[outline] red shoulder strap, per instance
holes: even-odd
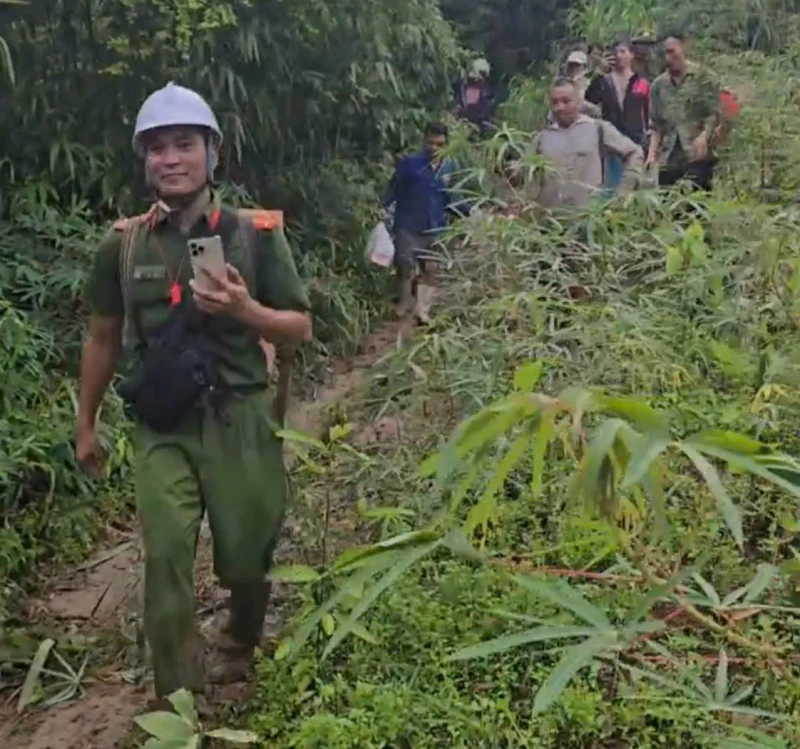
[[[283,211],[279,210],[247,209],[239,209],[240,216],[249,219],[256,230],[273,230],[277,229],[282,230],[284,227],[284,222]]]

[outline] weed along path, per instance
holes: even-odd
[[[86,662],[86,673],[63,674],[66,699],[48,707],[35,707],[17,711],[23,689],[8,690],[0,695],[0,745],[5,749],[113,749],[126,745],[134,717],[144,712],[151,694],[145,661],[145,651],[140,625],[143,575],[141,545],[135,528],[109,528],[106,543],[89,561],[57,577],[38,598],[28,601],[21,608],[27,629],[41,641],[50,636],[56,641],[46,669],[59,670],[58,655],[71,664]],[[308,399],[296,401],[290,408],[288,423],[294,430],[316,434],[324,433],[336,404],[366,382],[370,367],[389,351],[402,345],[412,334],[411,324],[391,321],[363,338],[360,355],[331,362],[329,382],[319,387]],[[199,631],[205,635],[216,628],[225,614],[226,593],[217,586],[213,573],[210,535],[204,523],[196,563],[196,595]],[[295,562],[294,539],[304,521],[290,512],[276,556],[279,565]],[[286,594],[276,585],[271,618],[267,622],[265,638],[274,638],[282,626],[282,610],[286,610]],[[212,703],[220,707],[242,698],[241,687],[211,693]],[[360,424],[361,433],[377,435],[381,428]],[[334,508],[331,517],[345,517],[351,508]],[[294,458],[289,452],[287,459],[291,467]]]

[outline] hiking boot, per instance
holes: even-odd
[[[416,304],[414,310],[414,316],[421,325],[430,325],[430,309],[432,304],[435,291],[435,287],[419,284],[417,290]]]
[[[229,685],[249,681],[254,673],[254,648],[250,647],[239,646],[234,649],[220,648],[219,653],[220,662],[214,665],[208,672],[208,683],[215,685]]]
[[[411,311],[414,304],[413,291],[413,280],[410,278],[402,278],[400,282],[399,298],[395,308],[395,313],[398,318],[402,319],[406,317]]]

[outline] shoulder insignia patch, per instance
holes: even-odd
[[[284,229],[284,224],[283,211],[279,210],[247,209],[239,209],[239,214],[251,220],[253,225],[256,230],[265,230]]]

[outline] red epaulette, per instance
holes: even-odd
[[[284,216],[283,211],[279,210],[249,209],[239,209],[239,214],[250,219],[253,225],[256,230],[274,230],[276,229],[283,230],[284,226]]]

